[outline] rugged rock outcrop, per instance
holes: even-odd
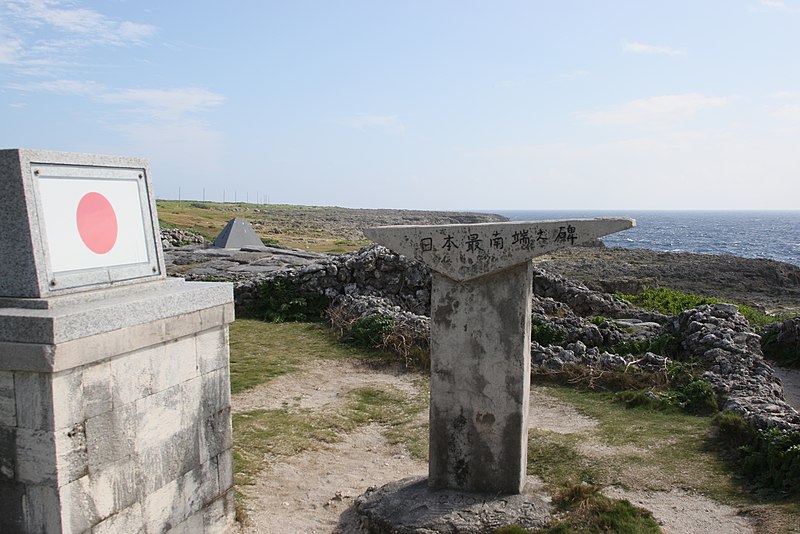
[[[692,358],[700,361],[706,370],[701,376],[712,384],[721,408],[739,413],[757,428],[777,427],[787,429],[800,430],[800,414],[785,402],[782,386],[769,364],[763,358],[760,336],[754,333],[746,319],[739,312],[737,306],[729,304],[703,305],[683,312],[667,327],[679,337],[684,358]]]
[[[167,228],[161,230],[160,234],[163,246],[165,249],[197,244],[202,245],[209,243],[203,236],[185,230],[174,228]]]
[[[426,267],[403,256],[398,255],[379,245],[373,245],[356,252],[339,255],[325,255],[306,265],[250,278],[235,284],[236,305],[244,310],[253,300],[258,299],[264,282],[281,280],[291,284],[302,291],[320,293],[332,299],[342,295],[380,297],[406,311],[420,315],[430,315],[430,296],[431,274]]]
[[[532,364],[548,369],[557,369],[568,363],[578,363],[607,369],[630,365],[653,371],[666,368],[667,359],[650,351],[643,356],[614,354],[608,349],[620,343],[653,339],[668,333],[679,340],[683,358],[699,360],[706,369],[703,377],[711,383],[722,407],[740,413],[758,428],[774,427],[800,429],[800,415],[784,401],[782,387],[761,353],[760,339],[734,305],[717,304],[686,311],[674,318],[639,309],[604,292],[590,289],[583,283],[537,268],[534,278],[533,322],[536,328],[546,328],[559,340],[552,343],[532,343]],[[182,265],[187,277],[193,279],[226,279],[235,281],[235,303],[241,310],[260,298],[266,282],[283,281],[303,291],[324,294],[349,317],[357,318],[378,314],[387,315],[408,325],[418,335],[425,335],[429,330],[431,274],[426,267],[376,244],[356,252],[339,255],[319,254],[275,247],[264,250],[225,251],[212,249],[174,250],[168,254],[171,267],[179,272]],[[786,339],[796,339],[800,326],[790,321],[781,331]]]

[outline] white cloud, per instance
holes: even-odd
[[[18,55],[22,44],[20,40],[15,39],[13,40],[8,40],[0,42],[0,64],[15,64],[18,60]]]
[[[600,125],[625,125],[666,123],[689,119],[702,110],[724,106],[730,103],[735,97],[713,97],[695,93],[680,95],[668,95],[635,100],[596,111],[576,112],[575,116],[591,124]]]
[[[584,78],[589,74],[589,70],[583,70],[577,69],[564,74],[564,78],[572,81]]]
[[[687,55],[686,51],[681,49],[677,49],[667,46],[662,46],[650,45],[637,42],[626,42],[623,46],[623,50],[630,53],[656,55],[681,56]]]
[[[375,129],[380,129],[387,132],[401,135],[405,133],[405,127],[397,115],[358,115],[355,117],[344,119],[343,123],[360,130]]]
[[[100,96],[100,100],[109,103],[126,105],[131,107],[133,111],[143,113],[155,118],[170,119],[206,111],[221,105],[225,100],[225,96],[200,88],[193,88],[164,89],[130,89],[107,93]]]
[[[104,90],[104,85],[91,81],[85,81],[61,79],[51,81],[33,82],[21,84],[8,84],[4,86],[5,88],[29,92],[37,91],[50,92],[59,94],[82,95],[92,95],[97,94]]]
[[[771,112],[771,116],[784,120],[793,121],[800,121],[800,105],[787,105],[779,108]]]
[[[76,42],[75,37],[80,36],[80,42],[87,44],[91,43],[117,45],[141,42],[145,39],[154,35],[157,30],[155,26],[127,21],[119,21],[112,19],[93,9],[74,7],[74,3],[57,0],[12,0],[4,3],[8,12],[15,20],[15,25],[23,24],[38,29],[46,27],[61,33],[73,36],[72,43]]]
[[[787,12],[793,12],[795,13],[800,12],[800,7],[796,5],[793,6],[788,4],[785,0],[759,0],[758,3],[761,6],[767,8]]]

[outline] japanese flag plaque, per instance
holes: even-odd
[[[2,150],[0,154],[4,198],[0,223],[5,233],[13,228],[13,235],[5,235],[16,245],[0,263],[10,273],[16,272],[19,276],[3,277],[2,285],[15,286],[7,288],[0,286],[0,296],[15,297],[37,297],[75,291],[144,278],[163,277],[163,262],[157,240],[157,223],[146,162],[135,158],[14,150]]]

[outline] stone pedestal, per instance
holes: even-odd
[[[45,309],[5,306],[0,309],[0,532],[93,533],[164,532],[171,528],[185,528],[187,533],[224,532],[233,524],[233,507],[228,338],[228,323],[234,319],[230,284],[186,283],[180,280],[164,280],[129,289],[111,289],[86,295],[50,299]]]

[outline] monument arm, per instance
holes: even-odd
[[[364,233],[369,238],[395,252],[424,263],[437,272],[458,281],[465,281],[529,261],[535,257],[560,249],[581,245],[597,238],[635,227],[635,220],[628,218],[596,218],[588,219],[555,220],[425,226],[385,226],[364,229]]]

